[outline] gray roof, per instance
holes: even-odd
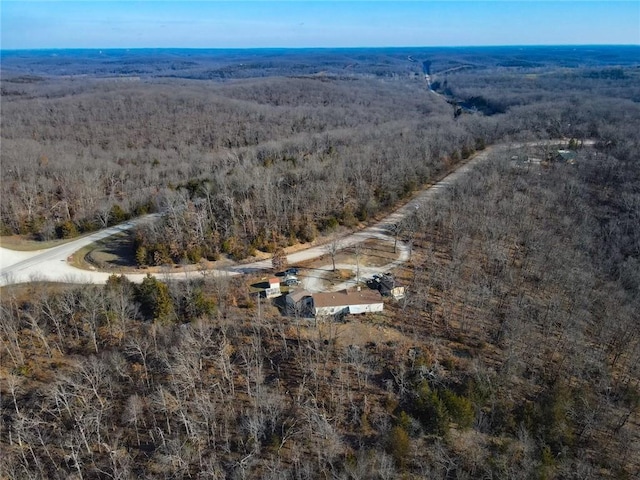
[[[298,289],[294,291],[289,293],[288,296],[294,303],[298,303],[299,302],[306,297],[312,296],[312,294],[306,290],[302,289]]]
[[[577,152],[570,150],[558,150],[558,154],[562,159],[566,161],[575,160],[577,156]]]

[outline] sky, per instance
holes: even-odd
[[[386,1],[226,1],[104,1],[100,0],[64,1],[0,0],[0,49],[94,48],[212,48],[440,46],[640,44],[640,0],[610,1],[576,1],[550,0],[524,1],[504,0],[482,1]]]

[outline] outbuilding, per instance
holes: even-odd
[[[312,304],[313,306],[312,294],[304,289],[298,289],[288,294],[285,299],[286,306],[288,314],[303,317],[309,317],[313,315]]]
[[[265,298],[272,298],[279,297],[281,294],[280,285],[280,281],[277,277],[273,277],[268,280],[269,287],[265,289]]]

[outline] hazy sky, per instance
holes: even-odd
[[[640,0],[612,1],[513,1],[505,0],[483,1],[279,1],[228,2],[206,1],[62,1],[0,0],[1,25],[1,49],[53,48],[84,48],[189,47],[193,48],[411,46],[528,45],[571,44],[640,44]]]

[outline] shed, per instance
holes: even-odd
[[[300,316],[312,316],[312,303],[313,305],[312,294],[306,290],[302,289],[298,289],[290,293],[285,297],[285,301],[287,309],[287,313],[292,314],[296,314]]]
[[[277,297],[281,295],[280,285],[280,281],[277,277],[273,277],[268,279],[269,287],[265,289],[265,294],[266,298],[272,298]]]

